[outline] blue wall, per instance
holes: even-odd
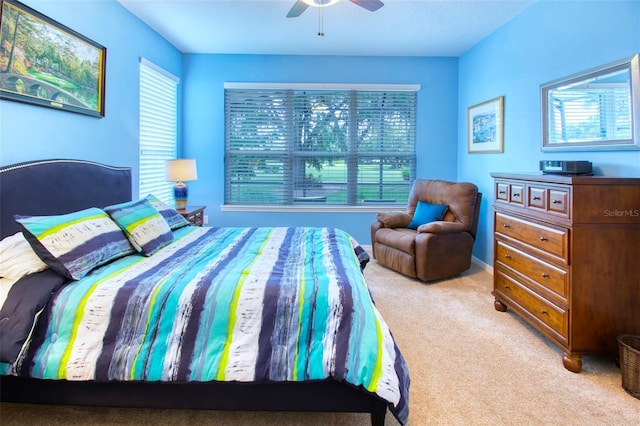
[[[344,57],[231,55],[192,54],[185,56],[183,71],[184,82],[183,91],[184,100],[183,129],[184,145],[183,156],[197,158],[199,180],[190,183],[190,202],[206,205],[210,224],[221,226],[330,226],[343,228],[362,244],[370,244],[370,223],[375,219],[375,213],[303,213],[290,211],[281,213],[249,212],[221,212],[220,207],[224,201],[224,98],[223,83],[228,82],[280,82],[421,84],[418,96],[417,138],[417,177],[456,180],[457,98],[458,59],[454,58]]]
[[[47,158],[74,158],[91,160],[113,165],[133,167],[134,193],[137,197],[138,166],[139,154],[138,144],[139,136],[139,63],[141,55],[176,75],[181,76],[181,53],[114,0],[104,1],[80,1],[22,0],[24,4],[72,29],[107,48],[106,61],[106,73],[105,118],[97,118],[43,107],[0,100],[0,165]]]
[[[540,84],[640,53],[640,1],[542,1],[533,5],[459,58],[458,160],[458,179],[475,182],[485,195],[482,207],[478,239],[474,248],[474,255],[490,265],[493,260],[493,211],[490,205],[494,190],[490,172],[537,172],[539,159],[571,159],[592,161],[597,175],[640,177],[640,151],[588,152],[541,152],[541,123]],[[467,154],[467,107],[499,96],[504,96],[504,153]]]
[[[476,182],[484,195],[475,256],[488,264],[492,263],[492,208],[493,185],[489,173],[493,171],[536,171],[539,159],[583,159],[592,161],[599,173],[614,176],[640,176],[640,151],[541,153],[539,85],[548,81],[640,52],[640,1],[539,1],[459,58],[263,56],[231,55],[183,55],[114,0],[96,1],[24,0],[26,4],[97,42],[107,47],[106,117],[101,119],[35,106],[0,100],[0,165],[52,157],[81,158],[134,168],[134,196],[137,196],[139,59],[143,56],[181,78],[182,98],[181,144],[183,157],[197,157],[200,180],[190,183],[192,203],[207,204],[210,223],[220,225],[292,225],[335,226],[344,228],[363,244],[369,244],[369,226],[374,213],[284,214],[220,212],[223,199],[223,82],[228,81],[363,83],[400,83],[419,84],[417,141],[418,177],[447,179]],[[467,154],[467,107],[498,96],[505,96],[505,151],[501,154]]]

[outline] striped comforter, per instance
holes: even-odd
[[[373,303],[354,251],[355,242],[343,231],[326,228],[209,228],[187,227],[175,231],[175,241],[152,256],[130,255],[95,270],[84,278],[61,288],[50,306],[48,326],[21,364],[31,368],[29,375],[37,378],[81,380],[210,381],[297,381],[333,379],[358,386],[388,401],[392,412],[403,425],[408,419],[408,374],[406,365],[385,323]]]

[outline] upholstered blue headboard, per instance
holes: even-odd
[[[54,159],[21,163],[0,167],[0,239],[19,231],[13,216],[17,214],[22,215],[44,215],[63,214],[91,207],[102,207],[131,200],[132,194],[131,167],[114,167],[90,161],[65,159]]]

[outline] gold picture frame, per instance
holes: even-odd
[[[468,107],[468,153],[502,153],[504,150],[504,97],[502,96]]]
[[[106,48],[27,6],[15,0],[0,0],[0,99],[4,99],[43,106],[98,117],[104,117],[105,113],[104,95],[105,91],[105,78]]]

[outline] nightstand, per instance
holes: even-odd
[[[177,209],[177,212],[181,214],[191,225],[199,226],[203,226],[204,222],[204,211],[207,206],[186,206],[185,209]]]

